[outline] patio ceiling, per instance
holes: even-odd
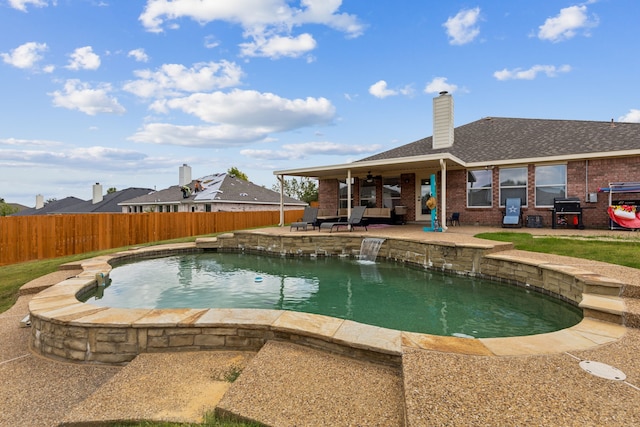
[[[443,160],[446,164],[447,170],[465,169],[464,162],[448,153],[441,153],[441,154],[425,156],[417,156],[370,161],[359,161],[351,163],[274,171],[274,175],[297,176],[322,179],[344,179],[350,170],[352,177],[363,177],[370,173],[375,176],[396,176],[402,173],[413,173],[417,171],[433,171],[441,169],[440,161]]]

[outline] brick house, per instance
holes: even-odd
[[[282,203],[284,210],[302,210],[308,203],[289,197],[280,195],[279,193],[227,173],[217,173],[195,179],[191,179],[191,167],[185,164],[179,168],[179,177],[178,184],[161,190],[151,192],[119,203],[120,209],[126,213],[161,212],[234,212],[257,211],[276,211],[280,209]]]
[[[579,198],[584,226],[592,228],[606,228],[610,225],[607,210],[610,202],[608,193],[602,192],[611,182],[640,183],[640,124],[588,121],[487,117],[453,129],[453,97],[445,91],[433,100],[434,135],[351,163],[337,165],[274,171],[275,175],[312,177],[319,180],[319,204],[321,209],[333,210],[348,207],[348,199],[352,204],[380,208],[404,207],[406,221],[429,221],[432,215],[425,203],[431,194],[431,177],[435,176],[437,192],[437,210],[439,218],[449,218],[452,212],[459,212],[461,224],[501,226],[506,198],[521,198],[523,216],[538,216],[545,226],[551,226],[554,198]],[[612,193],[614,199],[640,202],[640,192],[633,191]]]

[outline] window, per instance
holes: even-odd
[[[507,198],[520,198],[522,206],[527,206],[527,167],[521,167],[519,168],[508,168],[500,169],[500,206],[505,206],[505,202]]]
[[[348,190],[346,182],[346,180],[340,180],[339,183],[339,208],[344,209],[344,208],[348,208],[348,203],[347,205],[348,199],[347,200],[348,195]],[[353,207],[353,186],[351,183],[351,194],[352,198],[351,203],[351,207]]]
[[[566,198],[566,165],[550,165],[548,166],[537,166],[535,172],[535,204],[542,207],[553,206],[554,202],[554,198]]]
[[[383,178],[383,208],[393,208],[401,204],[401,189],[400,178],[396,177],[392,177],[388,178]]]
[[[205,204],[205,212],[210,212],[212,211],[211,207],[213,206],[210,204]]]
[[[468,172],[467,187],[467,203],[468,207],[492,207],[492,178],[493,170],[472,170]]]
[[[360,180],[360,204],[367,207],[374,208],[376,207],[376,183],[373,178],[370,182],[366,180]]]

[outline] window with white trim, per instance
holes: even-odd
[[[479,170],[469,170],[467,176],[467,207],[492,207],[492,175],[493,171],[489,169],[481,169]]]
[[[535,203],[536,207],[550,207],[554,205],[554,198],[566,198],[567,167],[564,163],[559,165],[554,165],[536,166],[535,171]]]
[[[370,181],[366,180],[360,180],[360,205],[365,206],[372,208],[376,208],[376,183],[375,179],[371,179]]]
[[[520,198],[522,207],[527,205],[527,167],[518,167],[516,168],[501,168],[499,171],[500,193],[500,206],[505,206],[505,202],[507,198]]]
[[[385,177],[383,180],[383,196],[383,208],[394,208],[401,204],[401,186],[399,177]]]
[[[348,208],[348,188],[345,180],[339,180],[339,208],[341,209]],[[351,202],[350,204],[353,208],[353,184],[351,184]]]

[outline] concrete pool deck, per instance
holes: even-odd
[[[521,353],[508,346],[508,356],[496,356],[495,348],[487,355],[456,350],[448,339],[433,338],[426,349],[403,342],[400,368],[363,362],[284,342],[270,341],[255,354],[227,354],[228,358],[211,359],[189,353],[142,354],[126,367],[88,366],[56,362],[35,356],[27,350],[28,330],[18,326],[31,296],[23,296],[12,309],[0,315],[0,331],[3,344],[0,365],[5,385],[2,389],[3,412],[0,416],[0,425],[17,425],[29,420],[29,425],[80,424],[114,419],[119,415],[124,419],[169,419],[196,420],[204,408],[213,409],[217,403],[212,397],[208,406],[193,405],[195,398],[184,400],[189,391],[209,389],[203,384],[215,382],[209,371],[222,368],[229,359],[243,359],[246,367],[241,376],[217,401],[219,410],[272,425],[469,425],[523,424],[566,425],[631,425],[640,423],[640,360],[640,335],[637,329],[605,324],[601,330],[590,326],[581,332],[582,338],[593,342],[587,347],[576,347],[564,336],[557,340],[537,336],[538,345],[554,347],[552,352],[530,351],[530,343],[521,346],[529,351]],[[474,241],[472,235],[480,231],[478,227],[456,227],[445,233],[424,233],[415,225],[372,229],[365,234],[391,237],[392,233],[453,242]],[[600,274],[623,279],[631,286],[639,286],[638,270],[563,257],[561,261],[597,270]],[[621,369],[627,376],[626,381],[605,380],[588,374],[577,365],[580,360],[600,361]],[[594,230],[587,233],[605,238],[640,240],[636,233]],[[145,385],[163,399],[162,410],[154,410],[153,393],[143,393]],[[572,230],[521,229],[527,232],[566,234]],[[173,377],[173,387],[158,389],[158,380]],[[46,287],[60,280],[60,276],[42,279],[41,286]],[[260,229],[261,233],[289,233],[287,229]],[[293,236],[311,232],[291,232]],[[136,393],[127,392],[134,384]],[[50,418],[38,422],[46,414]],[[192,375],[201,375],[197,382]]]

